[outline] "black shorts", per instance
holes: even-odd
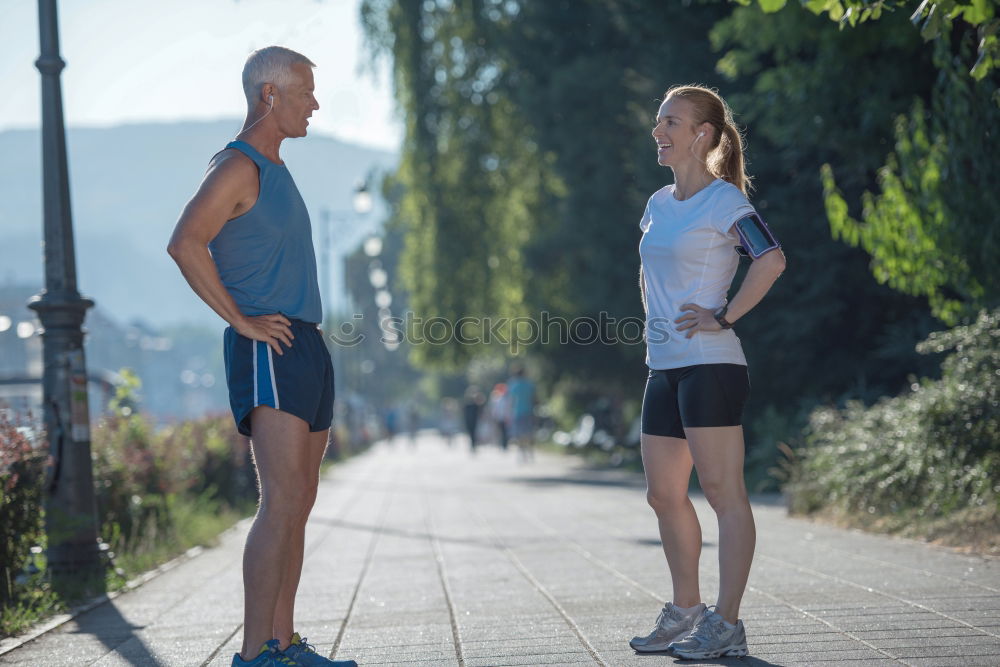
[[[684,428],[732,426],[741,425],[743,409],[749,394],[749,378],[746,366],[737,364],[704,364],[664,370],[650,370],[643,400],[641,421],[642,433],[685,439]]]
[[[308,423],[311,432],[323,431],[331,426],[334,400],[334,373],[329,352],[316,324],[291,319],[291,331],[295,337],[290,348],[281,343],[283,355],[275,354],[267,343],[246,338],[228,326],[224,335],[224,357],[231,407],[239,432],[252,437],[250,414],[255,407],[264,405],[295,415]]]

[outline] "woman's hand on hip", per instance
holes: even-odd
[[[686,338],[691,338],[696,332],[703,331],[721,331],[722,327],[714,316],[714,311],[692,303],[681,305],[681,311],[685,313],[675,320],[677,331],[686,332]]]

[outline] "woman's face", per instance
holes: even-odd
[[[660,105],[656,119],[656,124],[652,131],[652,136],[656,143],[658,163],[662,166],[676,167],[688,161],[696,159],[693,153],[697,150],[696,144],[708,144],[706,135],[699,137],[693,119],[693,105],[688,100],[681,98],[669,98]]]

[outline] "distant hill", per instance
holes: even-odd
[[[200,182],[209,159],[228,142],[240,127],[240,120],[126,125],[108,128],[70,128],[67,134],[74,224],[80,290],[119,321],[143,320],[157,326],[180,323],[222,324],[218,317],[195,297],[164,250],[179,213]],[[41,284],[43,276],[41,241],[42,237],[40,138],[39,130],[0,131],[0,283]],[[339,212],[350,211],[353,185],[371,171],[382,172],[395,168],[395,154],[350,144],[321,134],[285,142],[282,153],[311,211],[317,253],[321,251],[320,209],[324,206]],[[376,208],[362,220],[342,219],[333,238],[334,256],[331,261],[335,289],[339,289],[339,256],[351,250],[369,232],[376,229],[385,215],[376,197]]]

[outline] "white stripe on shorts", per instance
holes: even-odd
[[[275,405],[274,406],[275,409],[280,409],[280,404],[276,384],[276,379],[273,362],[272,349],[268,344],[267,348],[269,368],[271,382]]]
[[[258,368],[256,347],[259,341],[252,341],[252,355],[253,377],[253,406],[255,407],[259,405],[258,390]]]

